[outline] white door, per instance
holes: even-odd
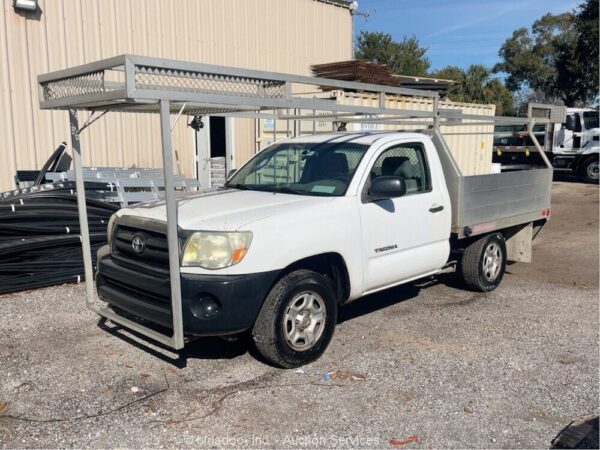
[[[568,130],[566,124],[567,123],[562,123],[558,131],[556,140],[556,144],[559,148],[554,151],[557,153],[568,153],[573,150],[574,134],[573,130]],[[575,118],[574,114],[569,114],[574,120]]]
[[[196,141],[196,178],[200,183],[202,188],[210,188],[210,122],[209,118],[204,118],[202,121],[204,126],[195,131],[196,135],[195,137]]]
[[[359,207],[360,209],[366,267],[365,280],[365,291],[370,291],[387,286],[437,270],[446,263],[449,253],[449,242],[451,214],[448,199],[440,185],[440,177],[434,177],[433,181],[424,144],[420,142],[393,144],[381,150],[370,169],[370,175],[361,192],[366,193],[372,180],[383,175],[404,177],[407,188],[406,194],[400,197],[372,202],[368,202],[364,195]],[[440,166],[436,155],[429,155],[436,158],[436,167]]]

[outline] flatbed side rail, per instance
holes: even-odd
[[[547,218],[550,208],[551,184],[553,173],[552,169],[546,168],[500,173],[460,177],[459,190],[458,208],[455,212],[456,217],[453,221],[455,233],[461,238],[485,233]]]
[[[463,176],[448,147],[441,132],[436,130],[428,131],[438,152],[449,192],[452,208],[452,232],[460,238],[469,237],[542,219],[547,216],[550,209],[551,186],[553,171],[548,160],[546,168],[470,176]],[[540,152],[539,142],[534,141]]]

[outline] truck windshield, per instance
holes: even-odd
[[[283,143],[274,145],[260,152],[227,181],[226,187],[238,189],[286,193],[317,196],[341,196],[345,194],[349,184],[362,158],[368,149],[367,145],[351,143]]]
[[[587,129],[599,128],[599,112],[597,111],[588,111],[583,113],[584,128]]]

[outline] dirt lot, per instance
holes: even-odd
[[[484,448],[549,447],[551,439],[574,418],[599,413],[598,187],[561,181],[553,185],[553,218],[535,249],[533,265],[511,265],[500,289],[487,295],[464,292],[453,284],[451,275],[367,297],[343,308],[334,341],[322,359],[300,371],[277,370],[255,360],[244,344],[205,339],[194,342],[176,364],[99,325],[98,318],[83,307],[83,286],[57,287],[0,297],[0,410],[0,447],[266,447],[355,447],[404,448],[475,447]]]

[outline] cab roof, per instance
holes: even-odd
[[[408,137],[406,138],[414,137],[416,138],[424,136],[422,133],[414,132],[392,131],[384,131],[380,132],[335,132],[323,134],[309,135],[285,139],[278,142],[295,143],[323,143],[327,142],[332,143],[351,143],[367,145],[371,145],[376,141],[383,138],[397,136]]]

